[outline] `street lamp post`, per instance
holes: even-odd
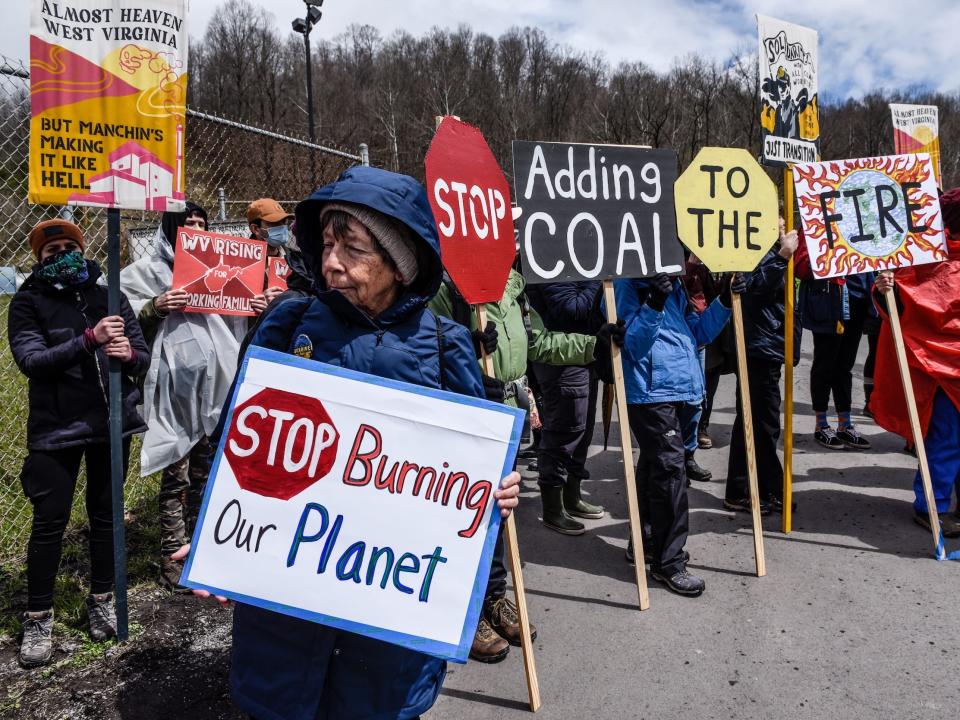
[[[306,59],[306,84],[309,138],[312,144],[316,144],[312,75],[312,60],[310,42],[310,32],[319,21],[322,15],[320,8],[324,0],[304,0],[307,10],[305,18],[296,18],[292,23],[292,27],[295,32],[302,34],[304,38]],[[315,149],[311,149],[310,155],[311,159],[311,185],[316,186]]]

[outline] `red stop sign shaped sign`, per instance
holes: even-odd
[[[515,253],[515,244],[509,185],[480,131],[476,128],[448,115],[443,120],[435,135],[425,159],[425,167],[428,196],[438,228],[443,264],[466,301],[472,305],[501,300]]]
[[[268,387],[235,407],[224,450],[238,483],[243,489],[264,496],[286,500],[298,494],[330,472],[337,455],[339,434],[322,403],[317,399]]]

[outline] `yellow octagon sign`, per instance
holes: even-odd
[[[775,185],[748,151],[741,149],[707,147],[700,151],[675,184],[675,200],[678,234],[682,243],[705,264],[711,272],[751,272],[779,238],[779,216],[778,195]]]

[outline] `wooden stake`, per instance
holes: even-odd
[[[784,441],[783,508],[781,529],[783,533],[788,534],[792,531],[792,471],[793,449],[793,416],[794,326],[795,319],[794,306],[795,299],[794,260],[792,255],[788,262],[785,278],[784,297],[785,317],[784,336]],[[791,167],[786,167],[784,171],[784,207],[785,229],[787,233],[794,229],[794,215],[793,210],[794,198]]]
[[[528,692],[530,710],[535,713],[541,708],[541,702],[534,650],[532,642],[528,609],[527,607],[516,526],[514,515],[512,512],[505,522],[505,535],[506,551],[508,555],[521,631],[521,642]],[[475,305],[477,327],[482,331],[487,326],[487,317],[484,305]],[[492,358],[481,350],[484,373],[489,377],[496,377]]]
[[[635,470],[629,424],[621,354],[620,348],[614,343],[610,343],[614,378],[614,384],[624,470],[630,527],[630,532],[635,558],[634,568],[638,594],[638,604],[641,611],[649,608],[650,604],[643,557],[644,557],[642,532],[635,476]],[[612,280],[605,280],[603,285],[607,319],[608,323],[617,323],[617,312],[613,284]]]
[[[922,483],[928,511],[928,516],[933,539],[935,557],[939,560],[945,559],[945,552],[943,546],[939,518],[934,497],[922,432],[902,334],[902,330],[894,290],[890,288],[884,295],[886,300],[895,349],[917,457],[919,464]]]
[[[759,495],[749,386],[741,299],[738,293],[731,293],[738,368],[738,383],[740,391],[741,408],[749,485],[757,577],[766,576],[766,571],[763,540],[763,530],[760,512]]]

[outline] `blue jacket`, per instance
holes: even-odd
[[[820,280],[814,278],[801,281],[797,310],[803,328],[818,334],[838,334],[838,323],[847,322],[851,318],[849,309],[851,293],[847,283],[839,283],[835,278]],[[878,318],[877,313],[868,291],[867,296],[868,318]],[[869,288],[873,283],[874,272],[863,273],[863,280]]]
[[[626,323],[626,339],[623,348],[623,363],[628,404],[648,404],[666,402],[700,402],[705,395],[704,375],[699,356],[699,347],[709,344],[720,332],[729,319],[731,311],[716,298],[701,315],[696,313],[688,303],[686,291],[678,280],[674,280],[672,293],[668,298],[662,312],[654,311],[645,301],[648,289],[645,280],[619,280],[614,283],[618,316]]]
[[[358,167],[347,170],[332,184],[320,188],[296,207],[297,240],[315,276],[315,296],[284,301],[262,322],[251,343],[280,351],[309,350],[315,360],[372,374],[483,398],[483,387],[468,330],[449,320],[436,317],[425,306],[441,283],[440,251],[433,218],[423,187],[410,177],[372,168]],[[416,717],[430,708],[438,695],[447,668],[442,660],[383,642],[239,603],[234,613],[231,689],[238,706],[260,720],[390,720]],[[326,291],[320,271],[321,236],[318,210],[331,199],[369,206],[405,223],[418,239],[419,276],[388,310],[372,319],[335,291]]]

